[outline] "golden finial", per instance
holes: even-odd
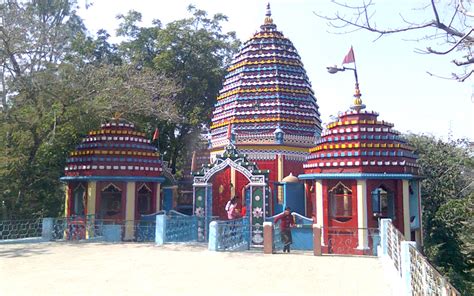
[[[273,19],[271,18],[271,14],[270,3],[267,3],[266,16],[264,22],[264,24],[273,24]]]
[[[351,107],[351,109],[355,110],[358,112],[366,107],[362,102],[361,98],[362,94],[360,92],[359,85],[357,82],[355,88],[355,95],[354,93],[355,100],[354,98],[354,103]]]

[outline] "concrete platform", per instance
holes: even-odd
[[[119,244],[91,243],[40,243],[30,244],[0,245],[0,295],[62,295],[249,295],[332,295],[394,295],[390,281],[386,280],[380,259],[375,258],[361,257],[341,257],[329,256],[315,257],[308,253],[297,252],[289,254],[264,255],[260,252],[243,252],[227,253],[209,252],[204,245],[172,245],[156,246],[152,244],[123,243]]]

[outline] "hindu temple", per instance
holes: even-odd
[[[400,136],[399,132],[393,129],[394,124],[378,119],[378,112],[364,110],[366,106],[362,103],[360,91],[356,83],[355,101],[349,110],[341,113],[335,121],[328,124],[316,146],[310,149],[311,154],[305,166],[305,173],[298,176],[306,185],[306,193],[309,198],[316,221],[324,230],[323,234],[326,242],[334,240],[331,232],[343,229],[347,231],[359,229],[374,229],[379,227],[379,218],[391,218],[394,224],[404,235],[406,239],[421,243],[419,167],[416,163],[417,156],[413,152],[414,148],[410,147]],[[352,240],[353,248],[362,251],[372,244],[369,233],[362,231],[356,231],[357,240]]]
[[[243,46],[230,65],[214,108],[211,122],[208,149],[195,152],[189,165],[192,175],[187,176],[185,190],[181,188],[171,172],[163,165],[156,147],[130,122],[117,118],[101,125],[100,129],[89,133],[69,156],[62,181],[67,182],[65,213],[67,217],[89,215],[105,221],[134,221],[163,209],[198,216],[196,227],[198,240],[206,241],[210,221],[215,220],[227,220],[225,205],[233,197],[237,197],[242,223],[248,226],[248,238],[252,245],[261,245],[263,241],[263,223],[288,206],[311,225],[316,223],[322,230],[322,246],[325,253],[342,253],[333,247],[341,243],[349,253],[365,254],[378,244],[378,236],[370,232],[377,229],[382,218],[390,218],[406,239],[422,244],[422,237],[419,170],[413,148],[404,141],[391,123],[379,119],[377,112],[367,110],[361,99],[356,69],[346,68],[340,70],[354,70],[356,81],[355,100],[348,110],[340,113],[337,118],[323,129],[316,99],[299,54],[291,41],[278,31],[268,5],[263,25]],[[133,239],[133,228],[125,228],[124,239]]]
[[[136,130],[134,124],[130,123],[123,119],[117,118],[103,124],[99,130],[90,131],[89,133],[69,156],[66,162],[65,175],[61,180],[67,183],[65,203],[65,217],[87,216],[112,223],[139,220],[140,215],[151,214],[161,209],[160,187],[164,179],[161,175],[161,162],[157,148],[152,145],[150,140],[145,138],[145,134]],[[133,238],[133,227],[126,229],[124,236],[125,240]]]
[[[272,214],[275,204],[282,201],[283,195],[281,190],[277,190],[275,184],[291,173],[297,175],[303,172],[303,164],[309,154],[308,149],[313,146],[321,131],[321,121],[315,96],[300,57],[292,42],[279,31],[272,18],[270,8],[268,4],[263,25],[242,47],[230,66],[214,108],[211,127],[210,153],[211,163],[224,154],[229,153],[226,149],[231,145],[250,162],[254,163],[254,170],[267,171],[268,187],[264,193],[266,197],[264,207],[264,215]],[[230,196],[237,196],[242,204],[246,203],[244,196],[249,184],[249,179],[230,166],[212,177],[213,215],[225,217],[224,206]]]

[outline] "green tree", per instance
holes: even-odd
[[[441,271],[450,278],[451,282],[465,295],[470,295],[474,292],[472,284],[474,263],[473,258],[474,251],[472,234],[474,222],[473,218],[474,202],[474,184],[473,180],[474,172],[474,163],[468,141],[450,141],[446,142],[429,136],[409,135],[408,140],[410,144],[414,146],[419,157],[418,163],[420,164],[423,177],[422,184],[423,225],[424,229],[424,251],[429,260]]]
[[[15,218],[31,216],[58,215],[63,205],[63,193],[59,179],[62,174],[68,151],[72,150],[86,132],[99,126],[100,122],[118,113],[129,119],[139,118],[143,116],[154,117],[173,122],[179,119],[172,97],[179,89],[174,81],[150,69],[138,69],[134,66],[122,62],[114,47],[108,43],[106,32],[102,32],[97,39],[87,37],[82,22],[75,14],[73,1],[59,0],[45,1],[25,2],[8,1],[0,6],[3,22],[0,31],[0,54],[1,68],[5,70],[3,89],[5,96],[0,115],[0,162],[0,202],[2,218]]]
[[[208,124],[211,116],[212,109],[218,95],[226,69],[237,50],[240,43],[236,40],[234,32],[223,33],[221,23],[228,19],[220,13],[208,18],[206,12],[189,5],[188,9],[192,16],[184,19],[172,22],[163,27],[160,21],[155,20],[152,27],[139,27],[138,23],[141,19],[141,15],[133,11],[119,17],[122,21],[118,30],[118,34],[129,39],[118,46],[128,61],[141,67],[150,67],[160,73],[174,78],[181,87],[174,100],[182,118],[182,122],[175,122],[154,120],[156,125],[161,129],[160,146],[166,160],[169,160],[173,171],[177,171],[186,161],[189,157],[188,153],[204,125]]]

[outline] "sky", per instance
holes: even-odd
[[[362,99],[368,110],[376,111],[380,114],[379,119],[394,123],[395,129],[401,132],[409,132],[432,135],[445,139],[469,138],[474,141],[474,77],[462,83],[430,76],[427,72],[447,77],[460,69],[449,62],[460,55],[454,52],[445,56],[438,56],[415,53],[415,48],[425,48],[430,45],[434,48],[445,49],[442,45],[414,40],[424,36],[429,31],[405,33],[400,35],[388,35],[374,41],[378,36],[366,31],[359,31],[346,34],[328,27],[327,22],[313,13],[332,15],[339,9],[329,0],[270,0],[273,20],[279,30],[292,41],[300,55],[316,96],[323,123],[329,123],[331,115],[336,116],[338,112],[347,110],[353,100],[354,86],[354,74],[350,71],[328,74],[326,66],[336,65],[340,66],[344,57],[353,45],[356,60]],[[253,0],[226,1],[222,0],[196,0],[192,1],[180,0],[167,1],[163,0],[94,0],[92,6],[87,9],[83,7],[78,11],[92,35],[99,29],[105,29],[113,36],[118,25],[116,15],[125,13],[130,10],[141,12],[143,16],[143,26],[150,25],[153,19],[159,19],[163,24],[190,16],[185,8],[190,4],[211,14],[222,13],[228,16],[228,22],[223,25],[224,31],[234,31],[242,42],[248,40],[264,21],[267,1]],[[378,0],[376,10],[375,21],[379,26],[400,24],[400,13],[410,20],[420,21],[431,18],[430,10],[412,10],[430,1],[414,0]]]

